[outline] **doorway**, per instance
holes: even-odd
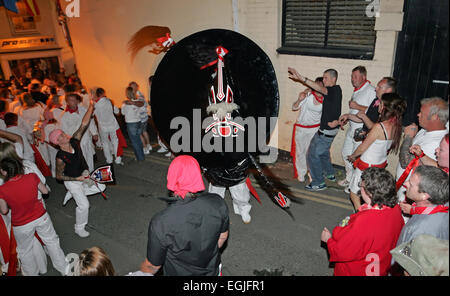
[[[18,78],[23,77],[30,79],[33,77],[40,79],[42,82],[44,78],[51,78],[55,79],[57,73],[59,73],[60,68],[59,61],[57,55],[52,57],[46,57],[26,59],[10,60],[8,61],[11,72],[11,74]]]
[[[412,1],[404,0],[404,12],[403,29],[399,34],[398,39],[394,69],[394,76],[398,81],[398,93],[407,100],[408,106],[403,118],[403,125],[408,125],[412,123],[417,123],[417,115],[420,110],[420,103],[421,99],[435,96],[448,100],[449,90],[449,1],[435,0],[416,0]]]

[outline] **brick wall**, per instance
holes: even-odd
[[[403,17],[403,0],[380,0],[380,15],[376,21],[377,39],[374,59],[369,61],[365,60],[359,60],[292,55],[278,54],[275,50],[281,46],[282,0],[247,0],[238,2],[239,6],[239,31],[257,43],[271,59],[276,71],[281,99],[278,126],[278,130],[272,137],[271,144],[283,150],[289,150],[292,136],[292,127],[296,119],[297,113],[291,111],[291,107],[299,92],[303,90],[303,86],[288,79],[287,67],[294,67],[302,74],[312,79],[321,75],[326,68],[335,68],[339,73],[338,84],[342,86],[343,94],[342,112],[348,113],[348,102],[351,97],[353,90],[350,79],[352,69],[360,64],[368,69],[368,78],[374,86],[383,76],[392,76],[395,56],[395,47],[398,33],[401,29]],[[331,150],[332,163],[343,166],[341,151],[346,131],[340,131],[333,144]],[[397,164],[397,156],[390,155],[389,171],[394,172]]]

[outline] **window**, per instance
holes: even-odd
[[[375,17],[370,17],[366,15],[366,9],[370,3],[365,0],[283,0],[282,47],[277,50],[280,54],[293,54],[344,58],[359,59],[373,59],[375,46],[376,34],[374,29],[375,23]]]

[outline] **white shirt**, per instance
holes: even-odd
[[[23,107],[19,109],[18,114],[18,126],[23,129],[23,130],[26,134],[28,139],[31,140],[31,134],[34,128],[34,124],[38,121],[43,120],[44,107],[39,103],[35,103],[37,104],[34,107],[30,108],[25,108]]]
[[[61,128],[67,135],[71,136],[80,128],[82,120],[84,116],[87,111],[87,109],[82,106],[78,106],[78,111],[71,113],[67,111],[63,112],[58,120]],[[95,124],[91,119],[89,127],[90,134],[87,130],[84,134],[82,138],[82,142],[88,141],[91,135],[97,135],[96,126],[95,128]]]
[[[98,124],[99,130],[107,132],[115,132],[119,127],[119,126],[113,112],[113,106],[110,100],[106,97],[102,97],[95,105],[94,115],[96,116]]]
[[[136,93],[137,96],[140,101],[141,99],[144,103],[144,106],[142,107],[140,107],[140,113],[141,121],[145,123],[146,122],[148,121],[148,117],[150,113],[149,112],[149,105],[145,99],[144,95],[138,90]]]
[[[299,108],[301,108],[301,112],[300,110],[297,120],[297,124],[308,126],[319,124],[320,122],[322,111],[323,104],[318,104],[316,105],[314,101],[316,100],[313,94],[310,93],[300,104]]]
[[[141,122],[140,111],[140,107],[138,107],[134,105],[128,105],[124,103],[123,103],[121,107],[122,113],[124,115],[126,124],[127,123],[132,123]]]
[[[19,100],[14,100],[16,101],[11,102],[8,107],[8,112],[16,113],[16,115],[18,111],[21,106],[21,104]]]
[[[367,107],[369,106],[376,96],[376,94],[375,87],[372,86],[369,81],[366,81],[358,90],[354,91],[354,92],[352,96],[352,101],[353,101],[360,105]],[[351,121],[350,122],[350,128],[355,129],[363,126],[363,123],[359,123]],[[355,115],[361,110],[359,110],[350,108],[349,113]]]
[[[435,150],[439,146],[442,139],[447,133],[447,129],[429,132],[424,129],[421,129],[416,135],[413,140],[412,145],[419,145],[426,156],[430,157],[434,160],[436,160]],[[398,180],[402,174],[403,174],[404,170],[399,163],[397,167],[397,171],[396,176]],[[408,176],[406,180],[410,177]]]

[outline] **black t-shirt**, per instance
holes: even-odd
[[[65,164],[64,175],[70,177],[77,177],[81,176],[83,171],[89,169],[83,155],[80,145],[80,141],[76,139],[72,138],[70,140],[70,144],[74,150],[74,153],[70,153],[60,150],[57,153],[56,157],[62,160]]]
[[[324,95],[322,112],[320,126],[320,130],[333,130],[337,128],[332,128],[328,126],[328,123],[335,120],[338,120],[341,115],[342,91],[339,85],[336,85],[331,87],[327,87],[328,95]]]
[[[229,217],[227,205],[219,195],[210,193],[203,193],[194,198],[164,198],[170,203],[166,209],[156,214],[150,222],[148,234],[147,259],[155,266],[163,265],[164,276],[217,276],[219,272],[220,256],[218,245],[220,234],[229,230]]]
[[[366,114],[367,116],[372,122],[377,123],[379,119],[380,115],[380,114],[378,111],[378,106],[376,103],[378,100],[378,98],[375,98],[370,105],[366,111]],[[363,126],[363,130],[365,131],[369,131],[368,127],[364,124]]]

